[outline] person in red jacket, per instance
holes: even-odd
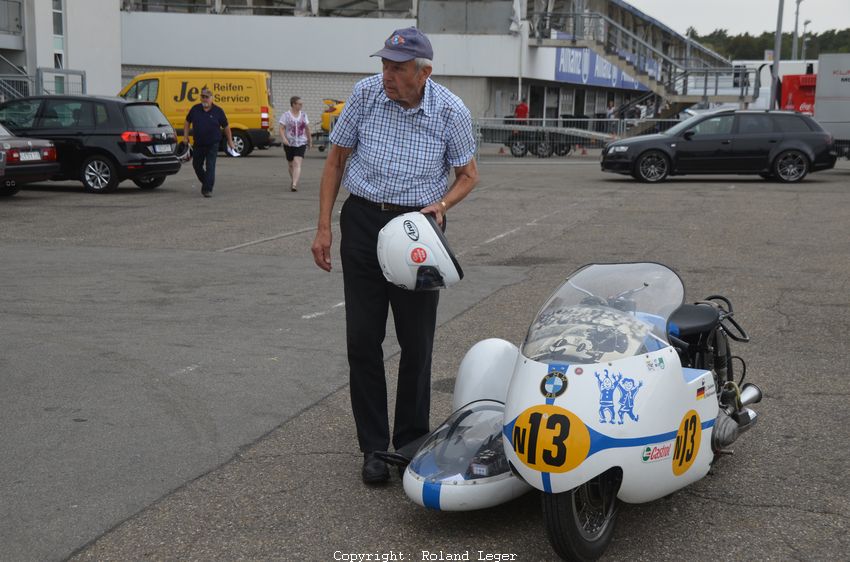
[[[522,119],[524,120],[528,118],[529,108],[524,97],[520,102],[515,108],[514,117],[517,119]]]

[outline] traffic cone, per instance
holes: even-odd
[[[503,146],[501,146],[498,153],[500,155],[504,155],[506,154],[505,147]]]
[[[581,154],[582,156],[586,156],[588,154],[586,149],[583,144],[582,146],[581,144]]]

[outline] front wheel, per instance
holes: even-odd
[[[655,150],[651,150],[639,156],[635,165],[634,176],[639,180],[645,182],[661,182],[668,176],[670,169],[670,163],[666,155],[659,151]]]
[[[545,525],[550,543],[557,554],[564,560],[595,560],[601,557],[612,539],[618,512],[618,501],[616,497],[620,481],[617,473],[609,471],[572,490],[557,494],[542,494],[542,501]]]
[[[524,157],[528,153],[528,149],[527,145],[523,142],[519,141],[513,141],[509,146],[511,154],[515,157]]]
[[[240,157],[249,155],[253,150],[253,146],[249,137],[244,133],[240,131],[232,131],[232,137],[235,150]]]
[[[773,171],[775,176],[782,182],[789,183],[793,183],[801,181],[807,174],[809,170],[809,163],[807,158],[802,152],[795,150],[790,150],[780,153],[774,162]]]

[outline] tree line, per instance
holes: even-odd
[[[767,31],[759,35],[751,35],[747,33],[732,36],[724,29],[718,29],[706,35],[699,35],[693,26],[686,31],[686,35],[728,59],[733,60],[762,60],[766,50],[774,50],[775,33]],[[805,35],[808,39],[805,50],[806,59],[817,59],[820,53],[850,53],[850,28],[840,30],[829,30],[819,34],[810,32]],[[781,56],[783,60],[789,60],[792,53],[793,32],[782,33],[782,51]],[[798,40],[798,57],[802,56],[803,42],[801,30]]]

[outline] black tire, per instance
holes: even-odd
[[[242,157],[247,156],[252,152],[254,148],[249,137],[243,131],[233,131],[232,136],[234,147],[241,158]]]
[[[650,150],[640,155],[637,159],[634,170],[634,177],[642,182],[653,183],[660,182],[668,177],[670,169],[670,162],[666,155],[662,152],[657,150]]]
[[[326,148],[324,145],[321,145],[317,147],[319,152],[324,152]]]
[[[16,194],[21,189],[17,185],[13,183],[13,185],[8,185],[0,183],[0,197],[10,197]]]
[[[116,164],[108,157],[101,155],[94,155],[85,159],[80,169],[80,178],[86,190],[92,193],[105,193],[113,191],[117,188],[119,181]]]
[[[554,152],[554,147],[551,142],[547,141],[542,141],[537,143],[535,147],[534,152],[539,158],[546,158],[551,157]]]
[[[784,183],[795,183],[801,181],[809,173],[809,161],[805,154],[797,150],[788,150],[779,154],[775,160],[772,168],[775,178]]]
[[[165,176],[146,176],[144,177],[136,178],[132,180],[138,187],[145,190],[149,190],[154,189],[162,185],[165,180]]]
[[[515,157],[524,157],[528,152],[528,146],[524,142],[520,141],[514,141],[509,144],[511,154]]]
[[[609,471],[572,490],[557,494],[542,494],[542,501],[545,525],[550,543],[557,554],[564,560],[595,560],[601,557],[612,540],[618,512],[618,501],[616,496],[619,486],[618,474]]]
[[[572,148],[571,144],[565,143],[560,143],[555,148],[555,154],[559,156],[566,156],[571,152]]]

